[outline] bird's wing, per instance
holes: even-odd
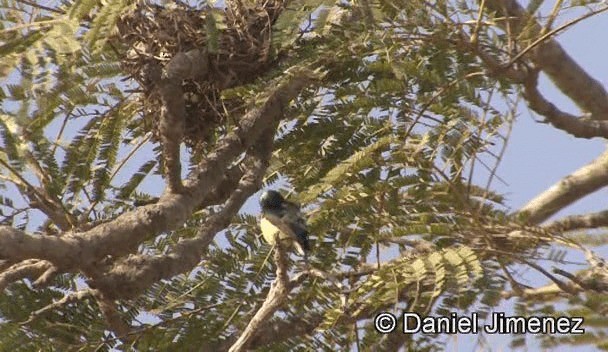
[[[306,221],[297,204],[291,202],[285,201],[282,208],[283,213],[281,218],[282,222],[286,223],[298,242],[306,251],[310,250],[308,239],[308,231]]]
[[[267,211],[262,214],[262,219],[268,222],[271,226],[261,223],[267,229],[272,229],[273,227],[280,230],[279,238],[291,238],[296,245],[297,250],[303,256],[310,248],[308,237],[308,232],[305,219],[299,210],[299,206],[293,203],[287,201],[282,204],[281,208],[275,211]],[[270,243],[274,243],[274,239],[275,233],[271,234],[264,234],[264,228],[263,231],[263,235],[267,236],[269,235],[274,237],[266,240]]]

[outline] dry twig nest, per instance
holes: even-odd
[[[123,46],[125,54],[123,64],[129,75],[139,83],[143,92],[142,97],[144,129],[152,131],[158,141],[158,124],[161,107],[160,97],[145,68],[152,64],[164,67],[177,53],[197,49],[204,50],[208,57],[208,74],[198,79],[184,80],[182,87],[186,104],[186,112],[184,142],[195,150],[202,150],[223,134],[229,117],[238,116],[244,107],[240,99],[221,99],[222,90],[235,87],[253,81],[267,70],[271,63],[270,54],[271,32],[272,26],[283,9],[283,0],[244,4],[238,0],[228,2],[225,9],[210,8],[196,9],[182,3],[174,3],[164,6],[142,3],[136,5],[122,17],[118,24],[119,34],[119,44]]]

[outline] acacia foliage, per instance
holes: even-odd
[[[263,186],[292,189],[291,199],[301,202],[308,214],[313,246],[309,264],[326,276],[307,275],[290,293],[289,299],[271,319],[260,326],[251,346],[263,350],[334,350],[356,345],[363,350],[390,350],[401,345],[418,350],[440,350],[446,337],[428,335],[404,336],[376,334],[371,320],[377,312],[388,310],[438,314],[474,309],[484,315],[501,302],[501,292],[510,288],[508,269],[515,265],[545,258],[560,263],[564,253],[554,243],[572,244],[558,234],[529,226],[507,213],[502,196],[493,192],[496,167],[515,115],[519,89],[517,83],[496,71],[491,62],[509,63],[515,52],[525,48],[539,37],[531,34],[515,38],[498,25],[497,13],[463,1],[364,1],[353,5],[312,0],[287,2],[272,31],[273,66],[253,82],[221,91],[223,99],[239,99],[251,109],[275,82],[301,68],[313,69],[322,76],[288,105],[275,135],[274,149]],[[134,4],[124,1],[75,1],[49,9],[9,1],[2,12],[2,111],[0,122],[3,196],[0,209],[3,223],[44,236],[60,235],[72,226],[95,226],[147,202],[162,192],[160,148],[145,123],[136,88],[125,83],[121,63],[125,49],[110,41],[120,14]],[[32,279],[13,282],[0,297],[0,349],[22,351],[51,349],[66,350],[88,349],[187,350],[227,350],[263,302],[275,277],[270,247],[259,239],[254,207],[245,207],[213,241],[197,269],[156,283],[137,298],[116,301],[120,318],[134,328],[127,337],[112,331],[94,299],[86,297],[41,312],[35,312],[81,287],[88,277],[77,271],[59,273],[46,288],[32,287]],[[180,239],[192,237],[214,210],[210,207],[193,213],[181,228],[157,234],[139,245],[139,254],[166,256]],[[571,299],[580,314],[592,316],[601,299],[591,296]],[[39,197],[58,201],[61,214],[51,219],[35,202]],[[221,37],[222,12],[213,11],[213,28],[207,28],[209,38]],[[526,314],[555,313],[558,308],[552,304],[536,307],[531,302]],[[290,259],[292,278],[306,270],[294,255]],[[217,129],[216,142],[240,116],[233,116]],[[201,150],[187,153],[193,164],[206,156]],[[526,67],[526,62],[515,62],[514,67]]]

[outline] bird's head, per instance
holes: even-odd
[[[283,196],[277,191],[273,190],[264,191],[260,198],[260,204],[263,210],[264,209],[280,208],[284,200]]]

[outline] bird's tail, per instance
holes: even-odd
[[[310,244],[308,236],[308,232],[304,231],[300,231],[302,232],[296,233],[297,239],[296,244],[296,248],[299,254],[303,256],[306,256],[307,252],[309,252],[311,248],[310,249]]]

